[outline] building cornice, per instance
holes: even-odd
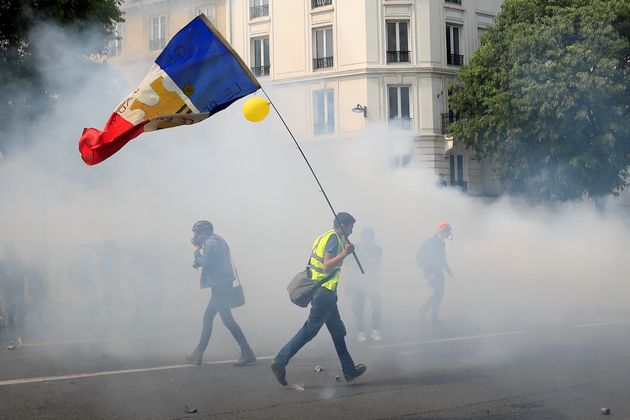
[[[457,70],[443,67],[426,67],[422,68],[414,67],[415,68],[404,69],[398,68],[394,69],[380,68],[366,68],[354,70],[340,71],[317,74],[312,74],[287,78],[277,79],[267,79],[269,84],[281,86],[285,84],[300,83],[306,83],[314,81],[330,79],[349,78],[360,76],[380,76],[399,75],[432,74],[442,76],[448,76],[452,77],[456,75]]]
[[[162,6],[173,4],[178,4],[176,5],[181,6],[182,2],[181,0],[126,0],[122,6],[121,9],[126,12],[132,12],[149,7]]]

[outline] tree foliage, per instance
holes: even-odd
[[[462,141],[483,157],[492,158],[496,163],[496,175],[513,193],[522,193],[541,200],[574,200],[585,196],[598,197],[611,193],[616,194],[625,187],[630,163],[630,0],[506,0],[493,28],[489,30],[469,64],[460,69],[449,107],[463,117],[451,126],[455,139]]]
[[[96,42],[85,42],[77,50],[81,54],[80,60],[87,60],[91,55],[105,52],[108,42],[112,37],[116,22],[123,21],[121,9],[122,0],[1,0],[0,5],[0,84],[3,88],[0,92],[0,108],[5,122],[22,113],[41,113],[56,95],[54,88],[47,84],[41,69],[48,63],[59,59],[63,54],[56,50],[65,46],[48,44],[45,48],[36,48],[31,39],[34,30],[44,24],[51,24],[83,34],[92,41],[96,39]]]

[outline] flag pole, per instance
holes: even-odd
[[[346,240],[348,240],[348,236],[344,230],[331,203],[326,193],[313,168],[292,132],[266,91],[261,86],[261,90],[267,98],[276,113],[277,114],[287,130],[295,144],[306,163],[316,181],[332,213]],[[365,274],[364,270],[354,250],[353,250],[352,254],[362,274]]]

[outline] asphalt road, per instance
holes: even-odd
[[[54,418],[73,419],[163,419],[203,418],[232,419],[377,419],[381,418],[430,419],[585,419],[607,418],[599,412],[601,407],[610,407],[613,418],[630,420],[630,320],[611,320],[591,324],[570,324],[541,328],[494,331],[463,331],[451,326],[425,331],[412,337],[392,337],[380,343],[349,343],[355,361],[368,364],[368,373],[351,385],[335,380],[341,373],[330,338],[325,330],[296,357],[288,367],[289,387],[285,388],[276,383],[269,368],[270,359],[284,340],[259,343],[255,349],[260,359],[254,366],[231,367],[234,348],[226,334],[217,332],[213,340],[227,344],[213,349],[204,365],[197,367],[184,364],[180,352],[172,350],[172,339],[157,337],[34,343],[16,351],[0,350],[0,419]],[[320,373],[313,369],[317,364],[324,368]]]

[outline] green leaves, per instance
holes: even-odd
[[[493,28],[489,31],[469,64],[460,70],[453,94],[450,98],[450,108],[466,117],[452,125],[454,136],[484,157],[492,156],[497,162],[496,176],[514,191],[541,200],[572,200],[582,198],[585,194],[594,197],[623,190],[630,159],[630,73],[629,69],[630,45],[630,7],[627,0],[506,0]]]
[[[34,30],[44,23],[71,30],[83,35],[89,33],[90,37],[85,36],[84,41],[76,48],[77,54],[76,60],[85,61],[90,55],[104,52],[113,34],[115,23],[123,20],[120,8],[123,0],[3,0],[0,4],[0,84],[3,88],[0,92],[0,111],[8,122],[25,113],[38,116],[59,93],[56,88],[46,81],[41,69],[62,56],[60,50],[65,47],[49,42],[45,48],[36,49],[30,40]],[[7,137],[0,132],[0,149]],[[9,130],[5,121],[0,130]],[[98,42],[93,42],[95,33]]]

